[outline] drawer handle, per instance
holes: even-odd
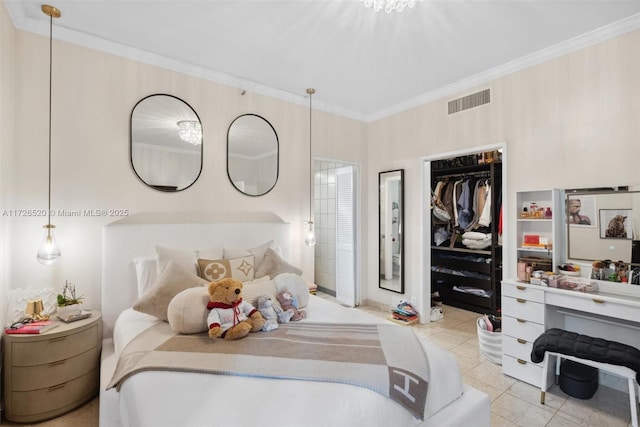
[[[518,285],[515,287],[519,290],[524,291],[526,290],[526,287],[519,285]]]
[[[57,342],[61,341],[66,340],[67,337],[65,336],[61,336],[63,337],[54,338],[49,341],[50,342]]]
[[[605,300],[597,299],[592,299],[592,301],[596,303],[601,304],[605,303]]]
[[[526,344],[527,342],[527,341],[523,339],[519,339],[518,337],[517,342],[520,344]]]
[[[521,299],[520,298],[516,299],[517,302],[522,304],[526,303],[526,300],[525,299]]]
[[[523,360],[518,358],[517,361],[518,363],[522,365],[526,365],[527,363],[527,362]]]
[[[516,318],[517,322],[521,323],[525,323],[527,322],[526,320],[517,318],[517,320]]]
[[[66,385],[66,383],[63,383],[58,385],[50,387],[48,390],[49,391],[55,391],[59,389],[64,388]]]
[[[65,362],[66,364],[66,359],[65,359],[63,360],[62,360],[50,363],[49,366],[51,367],[64,364]]]

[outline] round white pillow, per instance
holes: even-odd
[[[204,332],[208,330],[207,319],[208,314],[207,305],[209,299],[208,288],[205,286],[184,289],[174,297],[169,304],[167,313],[168,321],[172,329],[177,332],[183,334],[192,334]]]

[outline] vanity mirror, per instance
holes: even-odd
[[[617,189],[591,191],[579,190],[567,190],[565,200],[567,224],[566,228],[568,255],[569,259],[590,261],[601,260],[621,261],[640,265],[640,191],[628,189]]]
[[[193,184],[198,178],[202,169],[202,127],[198,115],[186,102],[172,95],[154,94],[141,99],[133,108],[130,120],[130,153],[133,170],[141,181],[150,187],[161,191],[172,192],[184,190]]]
[[[229,127],[227,139],[227,174],[234,187],[244,194],[251,196],[260,196],[269,192],[277,182],[279,170],[279,141],[274,128],[267,120],[260,116],[253,114],[245,114],[236,118]]]
[[[379,287],[393,292],[404,293],[404,270],[403,259],[404,245],[403,236],[404,194],[403,181],[404,169],[379,172]]]

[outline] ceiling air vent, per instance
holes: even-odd
[[[482,105],[490,102],[490,88],[482,91],[459,98],[448,102],[448,114],[452,114],[468,109]]]

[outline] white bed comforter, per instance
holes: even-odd
[[[126,426],[247,426],[252,425],[277,426],[416,426],[422,423],[397,403],[371,390],[346,384],[257,378],[163,371],[159,372],[142,372],[126,380],[121,387],[119,399],[121,421]],[[421,338],[425,352],[428,356],[431,383],[427,401],[428,415],[433,414],[460,396],[463,391],[463,384],[457,363],[452,354]],[[347,308],[311,295],[306,322],[379,323],[383,320],[358,310]],[[116,355],[139,333],[156,323],[157,319],[129,309],[120,314],[114,329],[114,343]]]

